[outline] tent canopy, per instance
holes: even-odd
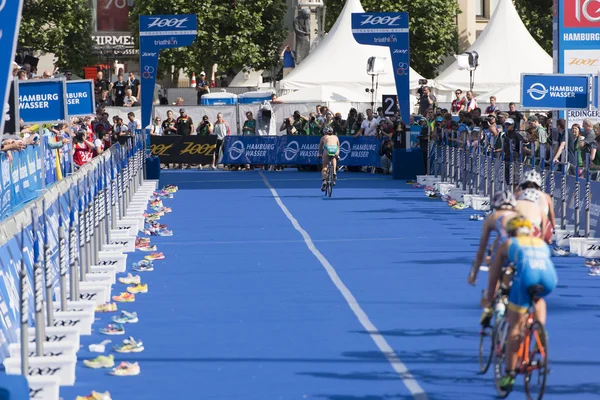
[[[351,26],[351,14],[365,12],[359,0],[347,0],[345,5],[333,27],[314,50],[292,72],[279,82],[281,90],[298,90],[304,88],[322,85],[331,85],[337,87],[344,87],[357,92],[365,92],[365,88],[371,88],[371,78],[366,72],[367,60],[373,56],[386,58],[385,67],[386,73],[379,76],[379,93],[396,93],[395,86],[394,73],[389,48],[377,46],[361,45],[353,37]],[[410,89],[415,89],[419,87],[418,80],[424,78],[410,68]]]
[[[476,51],[479,55],[479,65],[474,72],[474,91],[476,95],[521,85],[521,73],[553,73],[553,62],[551,56],[547,54],[530,34],[518,14],[511,0],[500,0],[490,21],[484,30],[467,52]],[[453,99],[453,94],[456,89],[460,89],[464,92],[469,89],[469,71],[458,70],[456,61],[435,79],[438,101],[449,101]],[[502,100],[520,102],[520,96],[513,97],[516,91],[512,90],[513,95]],[[503,43],[505,47],[498,47]],[[505,94],[512,92],[508,90]]]
[[[337,87],[325,85],[321,85],[319,86],[307,87],[279,97],[279,100],[289,102],[333,102],[337,101],[350,102],[370,102],[370,94],[363,91],[362,93],[358,91],[342,87]]]

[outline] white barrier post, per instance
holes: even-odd
[[[67,243],[65,235],[64,223],[62,213],[59,209],[58,247],[59,253],[59,274],[60,296],[60,307],[61,311],[67,311],[67,280],[68,260]],[[61,206],[59,200],[59,208]]]
[[[21,372],[23,376],[28,376],[28,365],[29,349],[28,345],[29,341],[28,323],[29,319],[28,302],[29,302],[28,295],[29,291],[27,273],[24,257],[22,256],[20,264],[20,312],[20,334],[21,348],[20,346],[21,354]],[[22,226],[21,237],[21,246],[23,250],[25,239],[25,230]],[[24,251],[22,254],[26,254]]]
[[[89,272],[90,274],[90,267],[92,264],[93,253],[92,242],[93,231],[94,227],[93,224],[94,220],[93,211],[93,188],[90,184],[89,173],[85,178],[87,182],[87,189],[86,198],[87,202],[86,213],[86,232],[85,236],[86,256],[86,262],[84,266],[84,274],[86,277]]]
[[[551,203],[553,206],[554,202],[555,180],[555,169],[553,153],[553,149],[554,148],[550,147],[550,183],[549,192],[551,199]],[[553,231],[555,227],[553,225]]]
[[[79,254],[77,250],[79,246],[80,242],[77,230],[77,226],[79,222],[79,214],[76,205],[77,203],[73,201],[72,197],[73,193],[69,190],[69,211],[70,215],[69,222],[69,264],[70,272],[69,270],[70,286],[70,296],[73,302],[74,301],[79,299],[79,282],[80,276],[78,270]]]
[[[46,207],[45,197],[42,201],[42,211],[44,244],[43,265],[45,282],[46,312],[47,326],[51,327],[54,326],[53,294],[52,289],[53,289],[51,260],[51,249],[49,243],[49,234],[48,227],[49,223],[47,217],[48,211]]]
[[[492,140],[490,154],[491,152],[490,167],[489,177],[490,181],[490,192],[488,193],[491,199],[494,196],[495,192],[495,176],[496,172],[495,167],[495,143],[496,139],[492,135]]]
[[[575,170],[575,178],[574,209],[575,213],[574,218],[574,237],[580,237],[580,231],[579,233],[580,225],[580,193],[579,170],[579,165],[576,161]],[[578,160],[580,152],[578,147],[576,153],[576,160]]]
[[[91,272],[91,265],[97,265],[97,260],[98,250],[100,250],[100,246],[99,241],[100,237],[99,230],[99,221],[100,217],[99,212],[99,179],[100,179],[97,165],[93,171],[94,175],[93,184],[93,199],[92,203],[93,211],[92,216],[93,220],[92,239],[92,249],[91,256],[92,254],[89,270],[88,272]]]
[[[591,184],[590,180],[591,176],[590,166],[590,155],[589,152],[586,156],[586,182],[584,202],[585,220],[586,218],[585,228],[585,232],[584,237],[590,237],[591,225],[590,200],[591,192]]]
[[[39,239],[39,212],[36,206],[32,210],[33,240],[33,254],[34,258],[33,263],[34,293],[35,315],[36,349],[36,355],[41,358],[44,354],[43,349],[43,343],[45,340],[45,325],[43,305],[43,273],[42,269]]]
[[[566,199],[567,195],[566,191],[567,173],[567,166],[566,157],[562,157],[564,158],[562,166],[561,189],[561,229],[564,230],[566,229],[566,223],[567,201]]]
[[[85,270],[84,265],[87,259],[87,253],[85,243],[86,229],[87,225],[86,210],[84,198],[85,194],[78,190],[79,194],[78,220],[78,229],[79,245],[80,249],[79,254],[79,273],[80,281],[86,281]],[[79,299],[72,296],[71,297],[72,300],[77,300]]]
[[[480,194],[480,189],[481,179],[480,175],[481,171],[481,146],[477,146],[477,156],[476,177],[476,181],[475,194],[478,195]]]

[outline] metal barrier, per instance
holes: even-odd
[[[487,205],[483,208],[488,209],[491,198],[496,191],[508,187],[514,189],[526,171],[533,168],[540,172],[543,184],[542,190],[549,193],[553,201],[556,217],[560,222],[556,228],[567,233],[568,238],[590,238],[597,229],[600,215],[600,203],[591,200],[600,198],[600,183],[592,179],[593,173],[588,153],[586,154],[584,167],[569,164],[566,159],[566,149],[562,161],[554,164],[552,150],[550,148],[550,163],[544,158],[536,157],[536,150],[533,143],[527,148],[530,155],[524,156],[522,148],[516,156],[513,151],[516,144],[507,138],[508,143],[502,142],[501,151],[496,151],[495,139],[492,135],[481,145],[472,146],[459,143],[455,138],[456,132],[445,131],[434,141],[428,156],[428,164],[432,173],[419,177],[419,183],[437,186],[442,195],[449,195],[459,201],[463,201],[470,206],[474,197],[487,199]],[[582,181],[586,182],[583,198],[580,193]],[[569,170],[574,170],[576,175],[568,175]],[[582,227],[581,220],[582,208],[584,221]],[[511,151],[505,154],[505,145]]]
[[[90,335],[96,306],[110,301],[115,273],[125,271],[127,252],[134,251],[137,231],[143,228],[143,216],[148,200],[157,186],[157,181],[144,181],[145,142],[138,133],[123,145],[115,145],[69,176],[47,190],[38,198],[0,224],[0,269],[4,283],[0,288],[0,340],[0,352],[7,374],[26,374],[30,387],[30,399],[59,399],[59,386],[69,386],[75,383],[75,368],[80,335]]]

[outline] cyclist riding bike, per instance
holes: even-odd
[[[492,199],[492,205],[494,212],[485,219],[479,246],[468,277],[468,283],[474,286],[479,269],[482,264],[488,242],[492,232],[496,232],[497,236],[492,246],[492,258],[491,263],[496,252],[499,246],[507,240],[508,236],[505,230],[507,222],[513,217],[519,214],[514,210],[517,202],[513,194],[510,190],[506,190],[497,192]]]
[[[334,180],[333,185],[335,185],[335,180],[337,177],[337,161],[339,158],[340,145],[339,138],[335,135],[334,130],[330,127],[325,127],[323,130],[323,135],[320,141],[318,151],[319,156],[322,156],[322,184],[321,191],[325,191],[326,189],[327,170],[330,158],[332,160],[333,168],[333,174]]]
[[[533,224],[522,215],[509,220],[506,229],[510,239],[500,246],[489,271],[489,277],[487,295],[481,302],[482,307],[488,307],[492,304],[503,266],[507,263],[513,264],[514,274],[512,285],[510,289],[508,310],[506,317],[510,325],[507,342],[506,353],[506,371],[500,382],[501,390],[511,390],[515,380],[519,346],[521,340],[520,335],[524,327],[528,308],[532,301],[527,289],[538,284],[544,289],[537,294],[533,300],[535,307],[535,318],[544,326],[546,322],[546,304],[543,298],[549,294],[557,286],[557,276],[555,268],[551,260],[551,254],[548,246],[542,239],[533,236]]]
[[[547,217],[547,225],[545,228],[543,239],[549,243],[551,242],[553,230],[556,224],[554,209],[550,195],[542,191],[542,178],[539,172],[535,170],[530,170],[525,172],[520,183],[520,191],[523,191],[527,189],[534,189],[539,191],[541,196],[540,205],[542,211]]]
[[[552,228],[549,224],[547,215],[549,214],[544,208],[545,202],[542,196],[542,192],[536,189],[529,188],[520,192],[517,198],[517,203],[515,210],[530,221],[533,226],[533,235],[544,240],[548,243],[550,243],[552,238]],[[550,231],[548,236],[548,231]]]

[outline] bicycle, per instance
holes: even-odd
[[[528,288],[528,293],[531,299],[528,309],[526,322],[521,335],[521,339],[518,353],[517,372],[524,375],[524,386],[526,394],[529,399],[533,399],[532,380],[533,375],[537,370],[539,389],[537,396],[537,400],[541,400],[545,390],[548,372],[548,354],[547,337],[544,325],[534,318],[535,308],[535,298],[544,288],[540,285],[535,285]],[[502,390],[499,385],[500,380],[504,374],[506,359],[506,343],[509,325],[505,319],[498,327],[494,340],[494,349],[495,357],[494,376],[496,388],[500,398],[505,398],[510,394],[510,390]]]
[[[329,197],[331,197],[332,193],[332,189],[335,184],[334,173],[332,158],[335,157],[335,154],[329,154],[329,159],[327,168],[326,173],[326,182],[325,180],[326,187],[325,194]]]

